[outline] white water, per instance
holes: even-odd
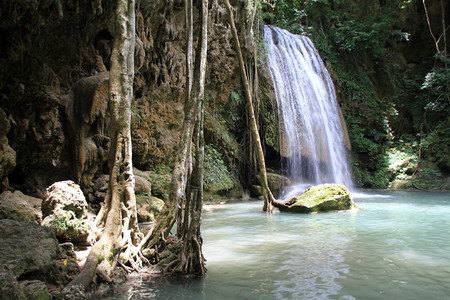
[[[344,131],[342,126],[333,83],[325,66],[309,37],[291,34],[287,31],[273,26],[264,26],[264,36],[267,49],[267,60],[274,87],[278,107],[280,135],[280,153],[284,158],[282,168],[295,184],[306,184],[337,183],[352,187],[351,173],[347,162]]]

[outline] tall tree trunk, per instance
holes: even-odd
[[[238,35],[235,24],[232,8],[228,0],[224,0],[228,10],[229,20],[238,57],[239,65],[241,76],[244,86],[244,91],[248,110],[250,117],[250,127],[256,153],[258,165],[260,171],[261,191],[264,198],[264,205],[263,210],[270,212],[273,210],[272,202],[276,201],[268,186],[267,173],[265,164],[264,155],[258,130],[252,98],[252,94],[248,78],[246,71]]]
[[[203,275],[206,271],[202,250],[200,233],[201,215],[203,196],[202,170],[204,152],[203,147],[203,103],[206,67],[208,4],[207,0],[202,0],[202,31],[198,47],[197,56],[194,67],[193,24],[193,5],[192,0],[186,0],[186,90],[185,115],[180,142],[171,181],[169,199],[157,218],[155,228],[150,237],[147,247],[155,247],[157,251],[164,247],[164,243],[169,232],[178,219],[178,235],[182,240],[182,248],[179,256],[166,266],[165,271],[199,275]],[[195,128],[196,141],[196,157],[194,170],[191,175],[192,149]],[[190,176],[189,187],[186,183]]]
[[[94,279],[96,272],[105,280],[111,280],[111,273],[117,262],[117,254],[133,247],[139,242],[139,231],[137,225],[136,203],[134,191],[134,180],[132,162],[131,134],[130,130],[131,118],[131,103],[133,94],[135,33],[135,15],[134,0],[117,0],[117,5],[114,23],[114,38],[111,59],[111,66],[109,82],[109,97],[111,112],[111,128],[112,152],[110,156],[111,169],[109,187],[105,201],[98,218],[98,224],[103,230],[98,241],[93,247],[81,272],[66,288],[66,290],[76,287],[82,290],[86,290]]]
[[[204,107],[203,102],[205,86],[206,63],[207,51],[207,40],[208,4],[208,0],[202,0],[202,27],[200,39],[200,43],[194,71],[193,86],[192,94],[189,96],[196,105],[196,116],[194,140],[196,148],[196,155],[195,164],[189,181],[190,185],[187,189],[183,223],[181,227],[183,228],[182,237],[183,242],[181,250],[175,266],[172,271],[177,273],[188,274],[193,274],[200,277],[206,273],[205,260],[202,251],[202,240],[200,231],[201,221],[201,215],[203,203],[203,179],[204,157],[204,137],[203,133],[204,113]],[[188,30],[193,32],[193,26]],[[187,2],[191,2],[192,7],[192,0],[187,0]]]

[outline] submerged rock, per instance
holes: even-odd
[[[302,213],[308,213],[351,209],[352,208],[357,208],[352,199],[350,191],[344,185],[332,184],[323,184],[308,188],[302,195],[294,197],[290,199],[279,202],[275,202],[274,206],[283,211]]]

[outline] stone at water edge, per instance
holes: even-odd
[[[280,209],[280,211],[284,211],[302,213],[307,213],[331,211],[342,210],[348,210],[356,207],[352,199],[351,193],[345,185],[333,184],[322,184],[308,188],[302,195],[286,200],[279,202],[275,202],[274,206]]]

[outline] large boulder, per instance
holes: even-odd
[[[54,229],[56,235],[60,240],[83,244],[87,243],[87,240],[92,221],[89,217],[87,210],[87,202],[79,186],[72,181],[63,181],[61,182],[56,182],[48,188],[46,197],[42,203],[42,214],[43,218],[41,225],[50,227]]]
[[[42,217],[41,208],[42,199],[36,198],[30,196],[24,195],[21,191],[16,191],[13,193],[9,191],[4,191],[0,196],[0,219],[10,219],[20,221],[36,222],[40,222]]]
[[[47,190],[47,194],[42,204],[42,213],[43,219],[58,210],[66,210],[73,211],[79,218],[84,212],[87,207],[87,203],[83,193],[78,185],[72,181],[66,181],[56,182],[50,186]]]
[[[54,259],[57,258],[58,250],[58,242],[54,234],[52,229],[40,226],[38,224],[30,222],[23,222],[12,220],[4,219],[0,221],[0,266],[4,266],[12,272],[16,278],[24,274],[35,272],[44,272],[48,270],[52,267]]]
[[[353,201],[350,191],[344,185],[332,184],[323,184],[308,188],[303,194],[280,202],[275,202],[273,205],[282,211],[301,213],[309,213],[340,210],[347,210],[353,208],[357,208]]]

